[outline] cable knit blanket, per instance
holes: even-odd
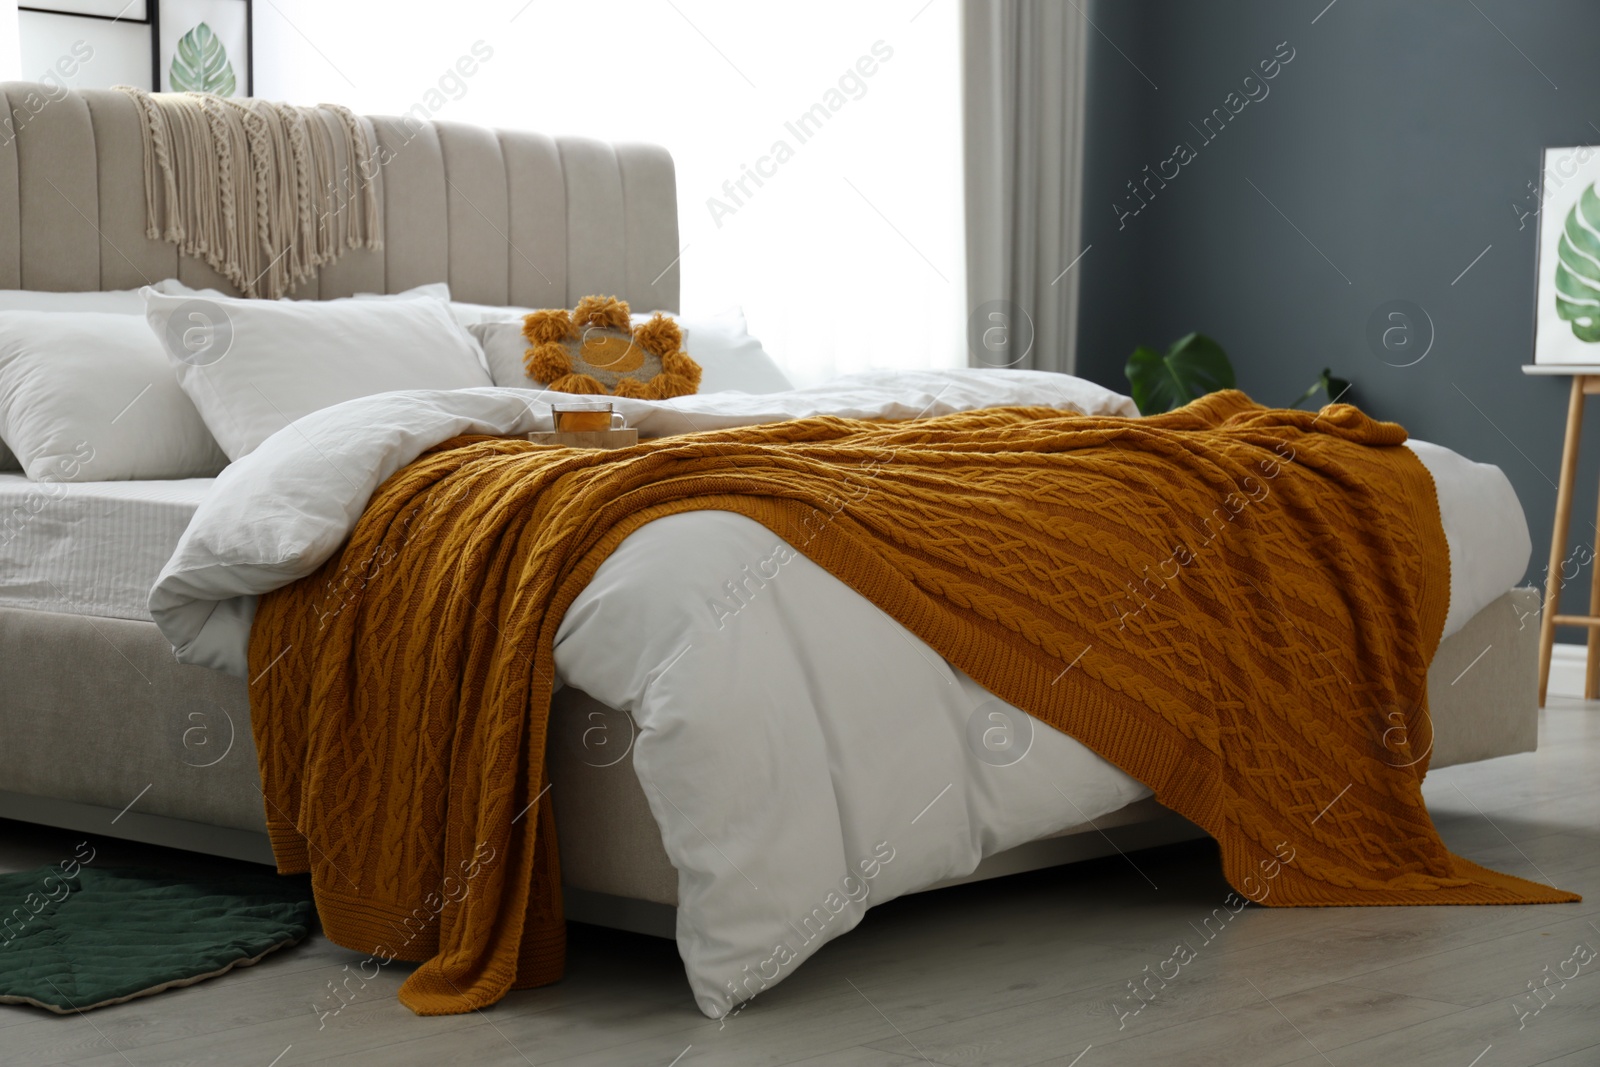
[[[1029,408],[988,409],[896,424],[823,417],[667,438],[612,452],[563,450],[512,439],[456,438],[403,469],[380,487],[346,546],[316,573],[262,599],[251,638],[252,716],[279,869],[310,872],[328,937],[379,960],[424,960],[401,989],[401,1001],[423,1015],[467,1011],[562,974],[564,948],[557,855],[543,769],[556,626],[601,562],[643,523],[679,512],[719,508],[756,519],[888,613],[993,693],[1080,740],[1217,838],[1227,879],[1244,897],[1277,906],[1571,902],[1574,895],[1479,867],[1449,853],[1430,822],[1419,788],[1426,766],[1426,672],[1447,613],[1449,559],[1430,476],[1406,447],[1404,430],[1339,404],[1317,413],[1263,409],[1228,391],[1162,416],[1131,420]]]

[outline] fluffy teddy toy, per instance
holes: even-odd
[[[665,399],[697,392],[702,368],[682,351],[682,334],[675,321],[659,313],[638,327],[631,327],[629,304],[613,297],[585,296],[571,313],[563,309],[535,311],[524,318],[523,335],[532,345],[524,354],[524,365],[529,377],[555,391],[579,394],[610,395],[643,399]]]

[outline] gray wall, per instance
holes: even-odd
[[[1123,390],[1125,357],[1140,342],[1160,347],[1196,328],[1229,350],[1242,388],[1263,404],[1288,404],[1327,366],[1355,383],[1353,398],[1365,411],[1507,472],[1520,497],[1534,537],[1529,579],[1540,581],[1547,560],[1569,379],[1529,379],[1518,368],[1531,360],[1537,216],[1520,223],[1514,205],[1531,210],[1543,146],[1600,143],[1600,5],[1590,0],[1474,0],[1379,0],[1268,2],[1264,0],[1099,0],[1086,10],[1100,29],[1092,36],[1085,188],[1085,240],[1078,373]],[[1422,362],[1403,368],[1379,358],[1365,336],[1373,310],[1395,298],[1416,302],[1432,320],[1435,340]],[[1286,40],[1295,58],[1207,144],[1193,128]],[[1580,470],[1571,543],[1600,541],[1594,522],[1600,466],[1600,416],[1597,409]],[[1156,169],[1182,140],[1197,152],[1138,214],[1119,221],[1115,205],[1132,206],[1125,183]],[[1587,602],[1588,570],[1567,589],[1567,610]]]

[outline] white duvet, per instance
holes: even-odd
[[[601,567],[560,626],[555,654],[560,679],[633,716],[639,730],[632,759],[679,877],[678,943],[697,1004],[713,1018],[788,975],[823,943],[855,926],[869,906],[972,871],[984,857],[1114,811],[1149,791],[1066,736],[996,700],[883,613],[750,519],[724,512],[698,512],[663,518],[634,532]],[[549,428],[548,407],[527,390],[385,393],[301,418],[221,474],[152,590],[150,612],[183,660],[243,675],[255,597],[308,574],[337,551],[378,484],[427,448],[460,433],[511,434]],[[659,403],[619,400],[630,423],[649,436],[827,413],[856,417],[905,418],[987,406],[1037,404],[1101,414],[1136,414],[1128,399],[1076,378],[1030,371],[965,371],[862,374],[810,389],[768,395],[712,394]],[[1447,635],[1522,578],[1531,549],[1520,505],[1501,471],[1418,441],[1412,446],[1435,477],[1453,563]]]

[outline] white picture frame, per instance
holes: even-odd
[[[1539,366],[1600,366],[1600,186],[1600,145],[1545,148],[1542,162],[1539,207],[1539,243],[1536,297],[1534,365]]]
[[[216,91],[222,95],[242,98],[251,94],[253,61],[251,28],[252,4],[247,0],[151,0],[156,13],[155,79],[158,91],[169,92],[198,87],[174,82],[174,59],[185,36],[195,31],[203,22],[223,50],[233,76],[232,91],[222,92],[214,85],[204,85],[205,91]]]

